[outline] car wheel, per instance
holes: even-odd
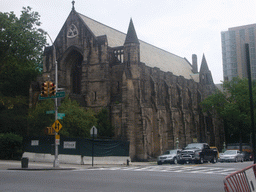
[[[217,160],[216,156],[214,156],[211,162],[214,163],[218,162],[217,161]]]
[[[158,165],[162,165],[162,163],[161,162],[157,162]]]
[[[178,164],[178,162],[177,158],[174,158],[173,163],[174,164]]]
[[[204,161],[203,157],[200,157],[199,163],[202,164],[204,163]]]
[[[241,162],[244,162],[244,160],[245,159],[241,158]]]

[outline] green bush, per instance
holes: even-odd
[[[0,134],[0,159],[8,159],[17,160],[21,159],[22,153],[22,142],[23,138],[21,136],[11,133],[6,133],[4,134]]]

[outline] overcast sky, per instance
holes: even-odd
[[[213,76],[214,82],[219,84],[223,79],[221,44],[221,31],[226,31],[231,27],[256,23],[256,0],[75,0],[75,7],[76,11],[95,20],[120,31],[126,33],[128,28],[130,18],[132,18],[139,39],[182,57],[186,57],[192,63],[192,54],[197,54],[198,60],[198,69],[200,69],[201,62],[203,54],[205,54],[206,59]],[[42,28],[49,33],[53,40],[55,39],[68,16],[72,8],[71,0],[0,0],[1,4],[0,11],[5,12],[13,11],[18,17],[23,6],[30,6],[33,11],[37,11],[41,16]]]

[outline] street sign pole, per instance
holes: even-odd
[[[93,168],[94,160],[94,142],[95,134],[97,137],[97,128],[94,126],[93,126],[90,131],[90,133],[92,137],[92,166]]]
[[[92,149],[92,167],[93,167],[94,153],[94,128],[93,131],[93,136]]]

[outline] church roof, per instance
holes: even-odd
[[[193,74],[191,65],[186,59],[176,55],[154,46],[143,41],[139,40],[140,46],[140,61],[144,63],[148,66],[153,68],[156,67],[163,71],[167,72],[171,72],[177,76],[182,76],[187,79],[192,79],[197,82],[198,82],[197,74]],[[95,36],[100,36],[107,35],[108,44],[110,47],[114,47],[123,46],[125,42],[127,35],[124,33],[105,25],[79,13],[78,14],[80,17]],[[136,37],[137,37],[135,30],[134,30]],[[128,31],[129,34],[129,28]]]

